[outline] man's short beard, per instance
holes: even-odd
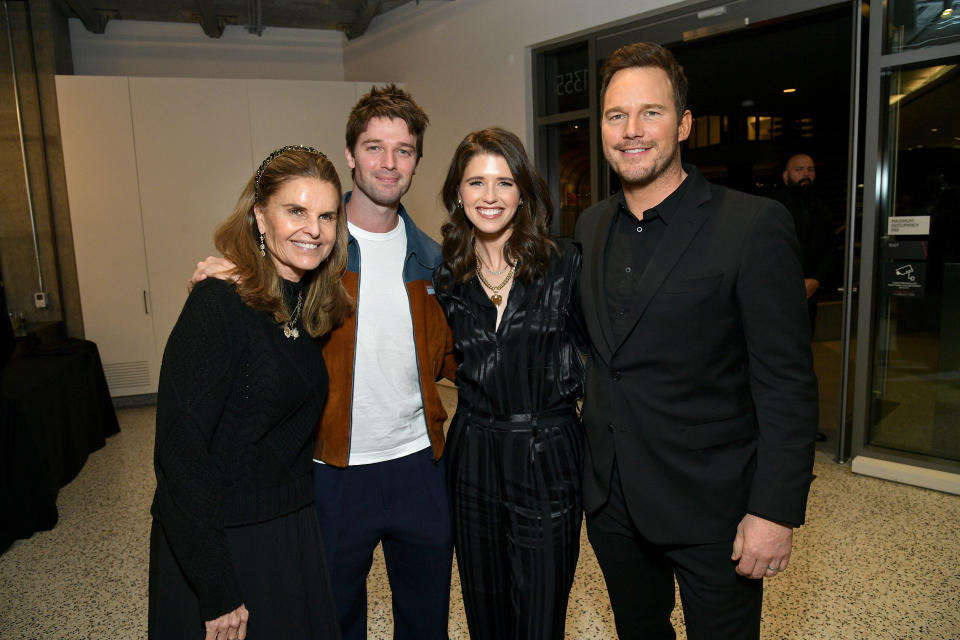
[[[622,175],[618,174],[619,179],[622,187],[639,188],[645,187],[653,183],[663,175],[668,172],[671,166],[678,162],[680,148],[679,150],[679,142],[669,157],[663,158],[664,162],[655,164],[635,178],[631,177],[628,178]],[[661,148],[657,147],[658,151]]]

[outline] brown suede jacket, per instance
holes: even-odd
[[[440,246],[416,226],[401,205],[398,213],[404,220],[407,239],[407,253],[403,275],[408,295],[413,327],[424,412],[434,456],[438,461],[442,454],[445,440],[443,426],[447,416],[435,384],[442,376],[454,381],[457,363],[454,357],[451,331],[435,295],[431,279],[433,271],[441,262]],[[338,467],[347,467],[351,438],[351,417],[357,318],[355,312],[323,339],[323,353],[330,380],[326,405],[317,429],[313,458]],[[357,301],[360,275],[360,254],[357,242],[351,236],[348,248],[348,269],[342,281],[347,291]]]

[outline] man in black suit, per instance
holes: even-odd
[[[763,578],[772,578],[788,567],[794,527],[803,523],[812,468],[817,417],[817,399],[797,242],[790,214],[776,202],[709,184],[692,165],[681,165],[679,145],[691,132],[691,114],[686,108],[686,77],[671,54],[658,45],[639,43],[614,52],[603,67],[601,128],[604,156],[622,181],[622,191],[582,213],[575,232],[584,251],[580,294],[590,341],[583,421],[588,442],[583,491],[590,539],[606,578],[620,638],[675,638],[669,617],[674,606],[674,575],[679,583],[688,639],[699,640],[759,638]]]

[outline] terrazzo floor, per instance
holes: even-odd
[[[764,639],[960,640],[960,497],[852,474],[848,467],[835,465],[827,454],[819,453],[808,508],[808,524],[797,530],[795,549],[789,570],[766,584],[762,633]],[[55,529],[17,542],[0,559],[0,639],[134,639],[146,637],[149,506],[154,486],[152,467],[154,407],[118,409],[122,432],[110,438],[105,448],[92,454],[78,478],[61,490],[58,502],[60,520]],[[597,563],[584,533],[578,569],[567,617],[567,638],[603,640],[616,638],[606,591]],[[369,639],[391,638],[390,593],[379,551],[369,581]],[[455,569],[451,586],[450,639],[468,639]],[[679,606],[673,617],[680,640],[685,638]],[[455,402],[454,390],[442,389],[447,403]]]

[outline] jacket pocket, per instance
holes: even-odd
[[[687,279],[667,280],[662,287],[661,293],[666,294],[703,293],[708,293],[718,288],[723,278],[723,274],[715,274],[709,276]]]
[[[755,438],[757,433],[757,427],[754,417],[749,415],[724,420],[684,427],[684,439],[688,449],[702,449],[726,444],[742,440]]]

